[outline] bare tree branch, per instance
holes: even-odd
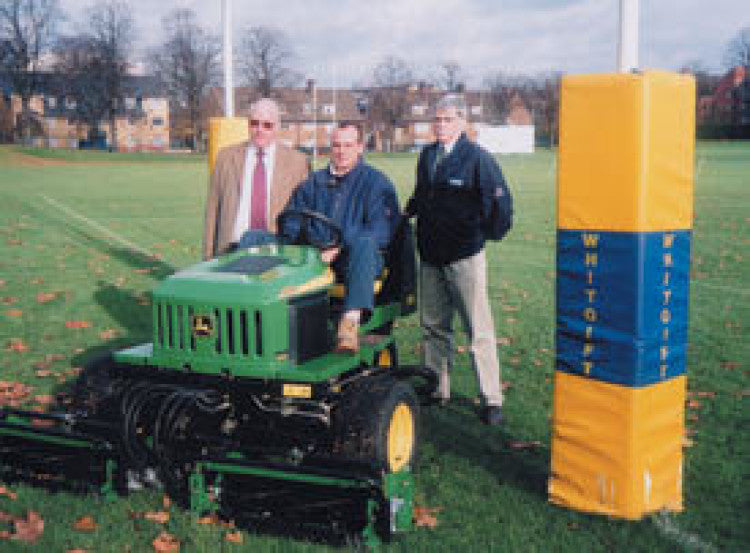
[[[161,45],[150,52],[150,64],[153,72],[164,84],[170,99],[175,114],[182,110],[186,110],[190,122],[192,147],[196,149],[198,145],[201,100],[206,90],[217,81],[219,70],[218,63],[220,48],[218,38],[210,34],[197,23],[195,12],[188,9],[177,9],[162,20],[164,39]]]
[[[244,33],[239,50],[238,63],[238,69],[245,83],[258,91],[261,96],[269,97],[274,88],[298,85],[302,80],[303,76],[292,68],[292,63],[296,57],[286,34],[279,29],[263,26],[255,26],[247,29]]]
[[[43,54],[47,52],[55,36],[57,22],[60,18],[59,0],[0,0],[0,70],[8,76],[14,93],[21,97],[22,107],[20,132],[28,139],[30,114],[29,106],[31,97],[37,92]]]
[[[725,64],[728,69],[738,66],[743,66],[750,67],[750,27],[743,27],[728,44],[725,54]]]

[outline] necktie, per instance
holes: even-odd
[[[250,229],[258,229],[265,230],[267,226],[266,213],[266,206],[267,202],[266,193],[266,173],[263,159],[264,151],[258,147],[257,152],[257,159],[252,179],[252,196],[250,206]]]

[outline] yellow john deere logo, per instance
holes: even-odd
[[[193,315],[192,320],[192,331],[195,336],[200,337],[207,337],[211,335],[213,331],[213,322],[212,318],[208,315]]]

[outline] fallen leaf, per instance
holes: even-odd
[[[30,283],[36,285],[42,284],[44,283],[44,279],[40,277],[38,277],[31,280]]]
[[[22,339],[12,338],[8,343],[6,347],[6,351],[10,351],[23,352],[29,351],[29,347]]]
[[[518,322],[518,319],[517,319],[513,317],[508,317],[505,319],[508,324],[514,324]]]
[[[212,515],[207,515],[199,518],[197,521],[198,524],[219,524],[220,522],[219,518],[214,514],[210,514]]]
[[[73,528],[79,531],[83,531],[88,532],[94,531],[98,528],[99,524],[95,522],[91,516],[84,516],[76,521],[73,525]]]
[[[694,414],[690,414],[688,415],[687,416],[687,420],[691,421],[692,422],[697,422],[699,419],[698,415]]]
[[[170,517],[169,512],[165,511],[159,511],[155,512],[146,512],[142,515],[144,519],[159,523],[164,524],[169,521]]]
[[[570,530],[576,530],[580,529],[580,525],[577,523],[573,522],[569,522],[566,527]]]
[[[541,442],[537,440],[514,440],[509,443],[509,447],[512,449],[519,450],[531,449],[536,448],[542,446]]]
[[[6,282],[4,279],[0,279],[0,287],[1,287],[5,286]]]
[[[696,409],[700,408],[702,405],[701,401],[691,399],[686,402],[687,407],[690,409]]]
[[[697,397],[706,398],[713,398],[716,396],[716,392],[710,391],[699,391],[695,393]]]
[[[721,362],[720,365],[723,368],[727,370],[734,370],[736,369],[741,365],[737,362],[731,361],[727,361],[725,362]]]
[[[89,321],[81,320],[68,320],[70,321],[66,321],[65,326],[68,328],[86,328],[91,327],[91,323]]]
[[[180,550],[180,541],[169,533],[165,532],[161,532],[152,542],[153,549],[158,553],[178,553]]]
[[[0,486],[0,496],[5,496],[12,500],[16,500],[18,496],[17,497],[17,493],[10,490],[4,486]]]
[[[46,303],[52,301],[57,297],[58,293],[56,292],[47,293],[45,292],[40,292],[36,294],[36,301],[39,303]]]
[[[168,495],[164,495],[162,498],[162,504],[163,508],[168,509],[169,509],[172,503],[171,499]]]
[[[51,377],[56,375],[57,374],[53,371],[45,369],[37,369],[35,372],[35,376],[38,378],[46,378]]]
[[[466,353],[467,351],[467,347],[462,345],[457,347],[457,352],[460,354]]]
[[[107,329],[99,333],[99,338],[103,340],[106,340],[114,338],[118,335],[118,331],[115,329]]]
[[[135,273],[140,274],[147,274],[151,272],[153,270],[150,268],[138,268],[134,270]]]
[[[693,446],[694,445],[694,441],[691,439],[687,437],[683,437],[683,442],[682,444],[684,448],[689,448]]]
[[[34,544],[42,534],[44,530],[44,521],[40,515],[34,511],[29,511],[26,516],[26,519],[15,519],[15,529],[14,538],[28,544]]]
[[[19,300],[19,298],[14,296],[4,296],[1,301],[5,305],[11,305],[17,303]]]
[[[10,539],[12,536],[11,532],[6,530],[2,530],[1,532],[0,530],[0,539]]]
[[[76,549],[72,549],[66,550],[66,553],[89,553],[88,550],[77,548]]]
[[[19,309],[13,309],[5,311],[5,316],[10,317],[19,317],[23,316],[23,311]]]
[[[510,346],[511,344],[511,339],[507,337],[499,337],[496,339],[496,343],[501,346]]]
[[[415,506],[413,512],[413,521],[417,527],[426,527],[432,529],[436,528],[438,523],[436,514],[443,510],[440,506],[435,508]]]
[[[240,531],[231,532],[226,534],[225,539],[227,542],[237,544],[243,544],[243,536]]]
[[[10,522],[14,521],[16,517],[8,513],[0,511],[0,522]]]
[[[507,381],[502,381],[501,385],[502,391],[505,391],[513,387],[513,384],[509,381],[505,380]]]

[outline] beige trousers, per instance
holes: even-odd
[[[484,404],[488,406],[501,406],[503,399],[500,382],[500,374],[494,325],[487,292],[487,274],[485,250],[483,248],[478,254],[444,266],[435,266],[422,262],[420,268],[420,313],[424,339],[423,362],[425,366],[437,372],[439,376],[438,396],[445,399],[450,398],[450,371],[453,365],[454,345],[452,323],[455,310],[459,314],[469,338],[472,364],[477,375]]]

